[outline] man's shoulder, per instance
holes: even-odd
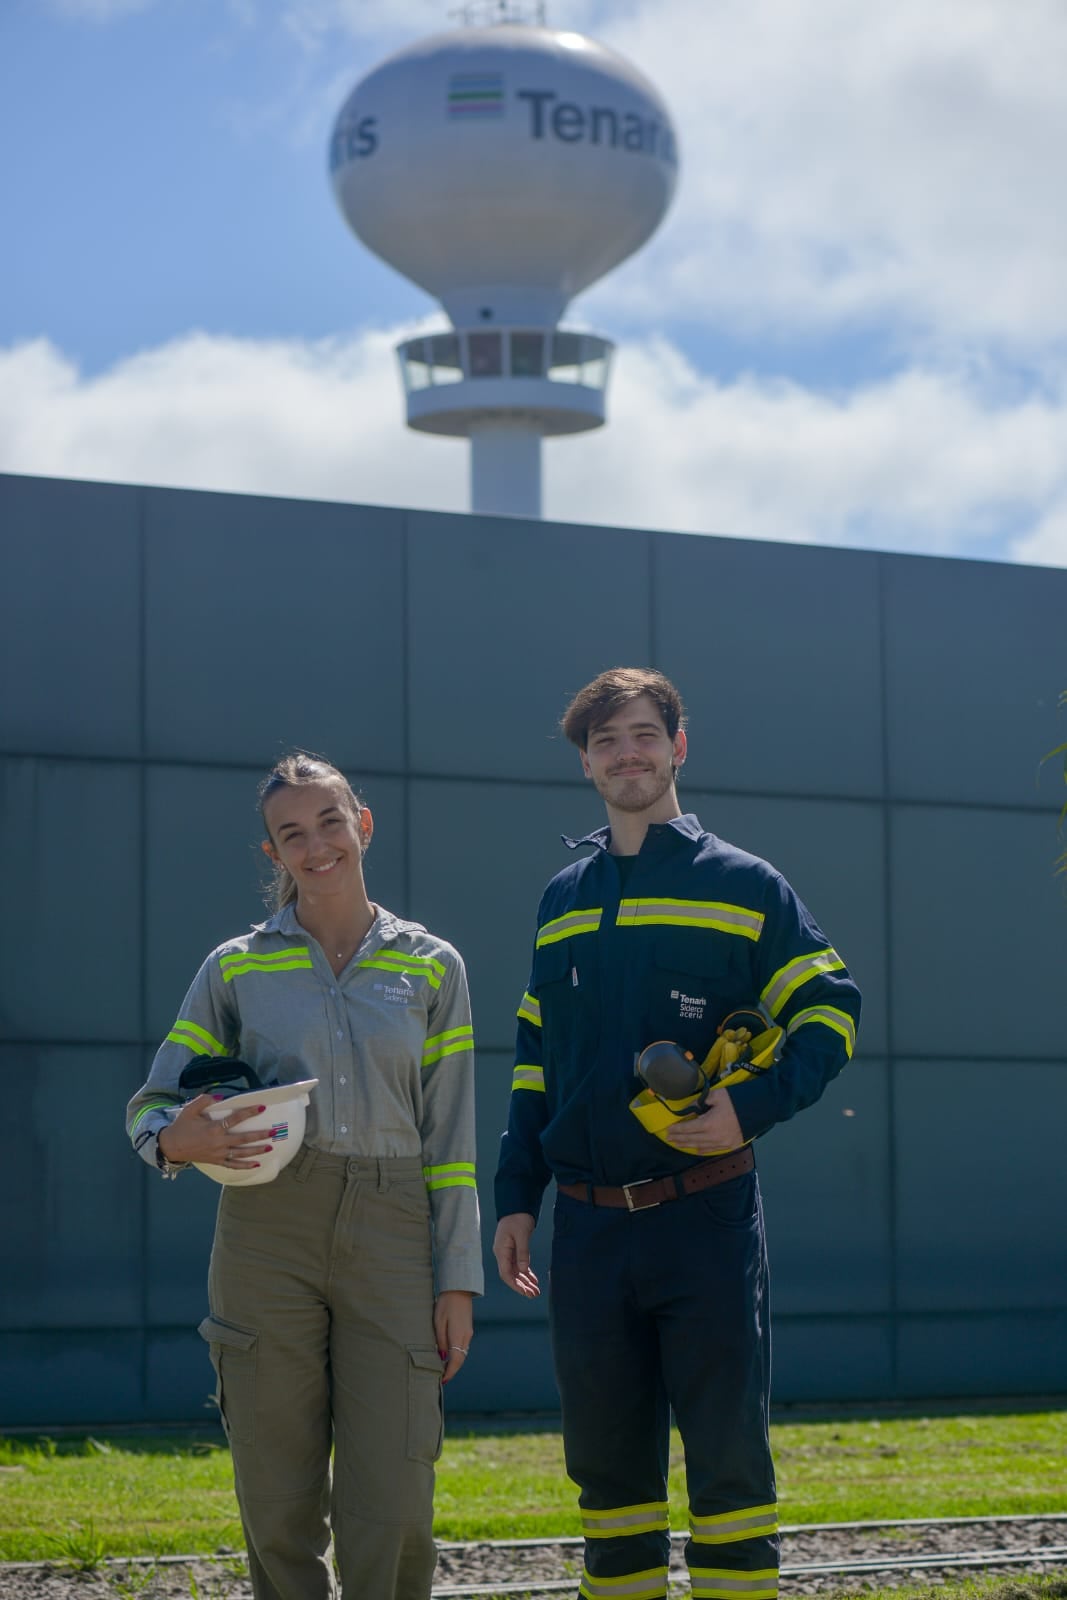
[[[776,867],[765,859],[712,833],[705,831],[697,838],[691,864],[692,869],[723,877],[748,880],[754,885],[767,885],[778,881],[782,876]]]

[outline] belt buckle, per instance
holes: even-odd
[[[627,1208],[631,1213],[639,1210],[655,1208],[661,1204],[661,1200],[653,1200],[644,1205],[635,1204],[630,1191],[660,1180],[646,1179],[627,1184],[621,1186]]]

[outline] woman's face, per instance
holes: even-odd
[[[264,804],[264,817],[270,838],[262,844],[266,854],[286,868],[296,883],[299,899],[306,901],[350,893],[355,888],[362,892],[362,853],[371,836],[371,817],[368,809],[357,810],[348,790],[335,782],[327,781],[277,789]]]

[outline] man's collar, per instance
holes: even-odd
[[[668,831],[686,838],[694,840],[700,837],[704,830],[695,814],[687,813],[661,824],[649,824],[645,840],[666,836]],[[605,852],[609,850],[611,839],[610,826],[605,825],[580,838],[561,836],[565,845],[571,850],[590,845]]]

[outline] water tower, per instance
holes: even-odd
[[[538,517],[541,513],[541,439],[595,429],[605,421],[605,393],[613,345],[605,338],[559,326],[571,299],[629,256],[651,236],[669,205],[677,177],[676,141],[665,104],[645,77],[619,55],[582,34],[546,28],[542,14],[529,21],[510,0],[497,0],[475,21],[475,6],[465,8],[463,24],[394,53],[354,87],[338,116],[331,139],[330,164],[335,196],[348,224],[367,247],[442,303],[453,330],[409,340],[398,347],[411,428],[471,440],[471,510]]]

